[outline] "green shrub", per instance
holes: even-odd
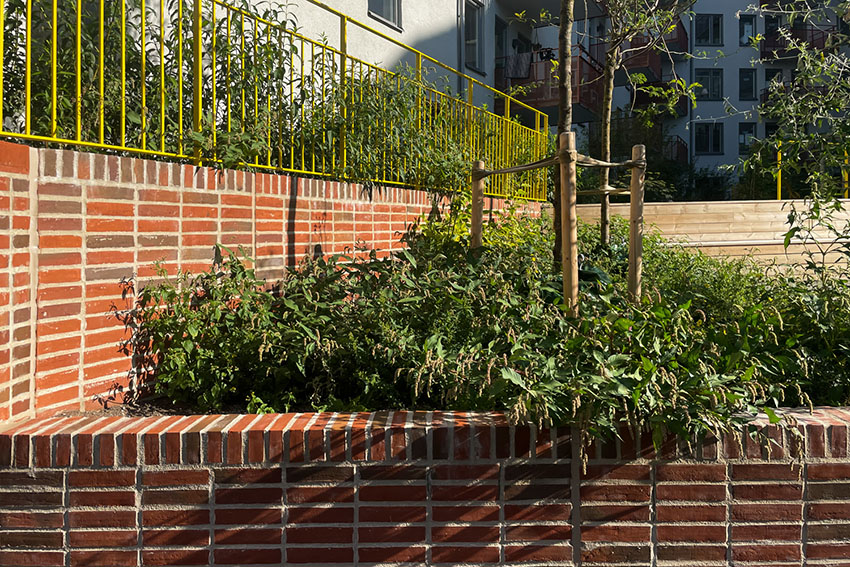
[[[806,400],[794,383],[813,357],[788,340],[801,330],[788,328],[791,318],[778,307],[750,300],[750,292],[730,293],[742,281],[762,281],[738,265],[719,277],[710,267],[725,268],[723,262],[676,248],[658,250],[655,261],[703,269],[689,273],[671,270],[637,306],[625,299],[623,278],[613,269],[609,283],[587,283],[583,288],[582,319],[571,319],[563,314],[560,276],[551,272],[546,220],[532,220],[512,212],[498,224],[486,224],[484,250],[470,254],[465,232],[452,214],[406,236],[409,248],[389,257],[335,257],[306,260],[267,292],[248,267],[233,255],[219,256],[210,272],[196,276],[182,275],[141,291],[137,308],[127,317],[137,329],[134,345],[158,363],[155,387],[171,399],[193,402],[208,412],[237,407],[254,411],[411,409],[504,410],[515,418],[581,425],[594,436],[612,436],[624,425],[651,431],[657,441],[670,431],[687,438],[748,421],[759,409],[778,407],[789,392],[794,401]],[[607,251],[604,257],[583,241],[589,262],[617,269],[619,260]],[[709,290],[693,300],[679,300],[702,286]],[[615,226],[614,249],[622,238],[622,227]],[[846,340],[846,331],[837,329],[836,341]]]

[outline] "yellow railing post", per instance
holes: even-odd
[[[146,33],[147,17],[146,0],[141,0],[140,43],[140,100],[141,104],[140,113],[140,126],[141,150],[147,149],[147,138],[148,116],[146,102],[146,83],[147,47]],[[196,41],[200,41],[200,25],[198,32]],[[198,6],[198,18],[200,18],[200,6]],[[201,0],[194,0],[199,3]]]
[[[850,166],[850,156],[848,156],[848,153],[845,149],[844,154],[844,162],[845,166],[842,172],[843,179],[844,197],[846,200],[848,197],[848,193],[850,193],[850,172],[848,172],[848,166]]]
[[[55,137],[57,133],[57,23],[58,9],[57,0],[53,0],[52,5],[51,38],[51,46],[50,50],[51,56],[51,107],[50,130],[50,136]]]
[[[81,24],[82,24],[82,0],[77,0],[76,5],[76,15],[75,62],[75,69],[76,73],[75,82],[75,137],[78,142],[82,139],[82,90],[81,86],[82,74]],[[122,60],[123,58],[123,43],[122,45]],[[122,67],[122,79],[124,69]],[[122,101],[122,113],[123,111],[123,99]],[[122,145],[124,145],[123,140],[122,136]]]
[[[5,19],[5,0],[0,0],[0,131],[3,131],[3,106],[4,90],[3,85],[4,51]]]
[[[26,9],[26,29],[25,62],[25,135],[31,135],[31,44],[32,0],[27,0]]]
[[[193,130],[197,133],[202,133],[202,107],[203,87],[202,40],[202,0],[193,0],[194,4],[193,13]],[[201,146],[196,142],[194,150],[195,161],[196,165],[201,165]]]
[[[99,48],[98,63],[99,67],[98,78],[99,102],[98,106],[99,110],[98,129],[98,140],[102,145],[105,141],[105,74],[105,51],[104,8],[104,0],[100,0],[99,5]],[[144,53],[144,39],[142,42],[142,53]],[[144,38],[144,22],[142,28],[142,33]],[[143,58],[142,69],[144,69],[144,60]],[[144,92],[144,79],[142,83],[143,87]],[[146,148],[143,143],[142,149]],[[144,21],[144,10],[143,12],[143,23]]]
[[[121,82],[121,122],[120,127],[121,147],[126,146],[126,0],[122,0],[121,15]],[[178,44],[178,49],[182,46],[182,28],[181,26],[178,36],[181,40]],[[180,111],[180,123],[182,129],[182,96],[179,106]],[[179,65],[181,86],[182,84],[182,58]],[[180,7],[180,21],[182,26],[182,0],[179,3]]]
[[[502,167],[510,163],[509,154],[510,156],[511,132],[511,125],[510,121],[511,117],[511,98],[505,94],[505,103],[504,120],[501,135],[502,157],[501,155]],[[504,176],[504,193],[507,194],[510,186],[509,183],[509,176]]]
[[[340,158],[341,170],[345,176],[347,164],[346,134],[347,122],[347,105],[348,99],[346,91],[347,88],[346,73],[348,50],[347,51],[348,19],[345,15],[340,16],[340,58],[341,62],[340,77],[340,82],[343,96],[342,115],[343,120],[340,138]]]
[[[183,95],[183,72],[184,68],[183,61],[183,0],[178,0],[178,28],[177,55],[178,77],[178,120],[177,143],[177,152],[180,156],[184,154],[183,141],[183,108],[184,104]],[[122,6],[122,145],[124,145],[124,106],[125,86],[123,77],[124,73],[125,59],[123,51],[124,37],[123,33],[124,29],[124,9]],[[125,4],[127,0],[121,0]]]
[[[415,55],[416,104],[417,128],[417,132],[421,132],[423,128],[423,113],[424,113],[422,96],[423,90],[423,80],[422,53],[417,51]],[[415,189],[421,190],[421,160],[417,160],[415,166],[416,178]]]

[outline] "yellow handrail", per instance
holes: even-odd
[[[172,159],[231,165],[237,147],[250,167],[330,178],[417,187],[437,183],[423,178],[421,140],[437,156],[463,155],[462,163],[482,158],[494,167],[545,157],[549,139],[547,115],[317,0],[308,1],[340,18],[340,44],[335,46],[306,36],[279,22],[223,0],[186,0],[130,3],[125,0],[27,0],[20,6],[0,0],[0,136],[50,144],[59,144]],[[348,34],[352,25],[411,54],[416,60],[410,73],[385,69],[351,55]],[[489,183],[487,195],[546,200],[545,174],[519,174]],[[461,80],[467,92],[452,94],[427,81],[433,75]],[[368,124],[353,114],[372,111],[378,113]],[[409,97],[409,114],[401,113],[398,97]],[[184,101],[184,81],[192,81],[191,100]],[[192,142],[186,143],[186,133],[192,132]],[[22,61],[3,61],[11,55]],[[192,52],[184,59],[184,48]]]
[[[845,159],[844,160],[845,167],[841,170],[842,180],[842,185],[844,190],[843,196],[846,200],[850,195],[850,171],[847,170],[850,168],[850,156],[848,156],[848,151],[844,150]],[[777,200],[782,200],[782,194],[782,141],[777,141],[777,173],[776,177],[777,181]]]

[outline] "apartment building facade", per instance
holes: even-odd
[[[749,153],[754,138],[764,137],[777,125],[764,120],[757,111],[772,80],[786,83],[793,80],[796,60],[778,31],[790,23],[768,4],[757,10],[741,0],[697,0],[689,13],[681,17],[674,30],[664,38],[671,53],[642,53],[627,60],[624,67],[615,77],[614,110],[620,116],[629,116],[635,108],[646,106],[650,101],[648,96],[631,85],[625,71],[644,74],[650,85],[659,86],[679,77],[689,84],[698,83],[695,107],[683,97],[676,106],[676,115],[664,118],[662,143],[666,158],[701,169],[718,170],[720,166],[736,164]],[[593,141],[590,133],[598,123],[602,89],[601,76],[609,18],[600,4],[591,2],[586,14],[577,13],[573,39],[574,128],[582,139]],[[822,48],[830,35],[846,24],[833,15],[822,21],[793,22],[790,26],[792,35]],[[557,28],[553,25],[533,31],[547,58],[557,58]],[[543,104],[549,112],[556,112],[557,102],[553,95],[550,101],[531,96],[531,104]],[[532,79],[546,78],[533,67],[542,64],[536,53],[531,74]],[[505,85],[510,88],[523,80],[512,80]],[[638,37],[634,44],[646,41]]]
[[[663,83],[676,75],[691,84],[699,83],[696,93],[696,106],[687,105],[687,113],[667,121],[667,135],[687,141],[689,161],[696,167],[713,170],[723,165],[734,164],[751,152],[753,139],[767,136],[777,125],[761,117],[757,108],[764,101],[771,82],[787,83],[794,80],[796,59],[778,30],[790,25],[779,12],[768,7],[757,11],[745,9],[739,0],[698,0],[684,23],[688,29],[688,53],[692,56],[685,58],[669,57],[659,54],[661,75],[658,79]],[[789,26],[793,37],[806,40],[813,47],[824,47],[829,36],[843,24],[833,14],[830,19],[814,22],[795,21]],[[640,94],[620,92],[616,101],[621,104],[642,103]],[[762,37],[761,41],[753,42],[755,37]]]
[[[533,25],[516,17],[519,12],[538,13],[543,9],[557,11],[560,0],[431,0],[424,2],[417,0],[324,0],[323,4],[362,23],[387,37],[383,38],[357,25],[347,25],[347,51],[352,56],[388,69],[415,65],[415,54],[396,44],[392,40],[408,45],[445,65],[492,87],[504,86],[497,84],[497,67],[508,51],[522,50],[531,40]],[[324,9],[316,3],[305,0],[290,7],[302,33],[311,38],[323,37],[333,46],[341,45],[340,18],[331,11]],[[466,92],[468,85],[456,75],[432,63],[426,62],[426,78],[439,83],[444,81],[453,92]],[[474,90],[475,103],[495,107],[498,101],[483,89]]]

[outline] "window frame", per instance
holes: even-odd
[[[750,153],[752,149],[752,142],[742,145],[741,141],[741,137],[747,134],[742,131],[742,127],[751,125],[752,129],[750,134],[751,138],[755,138],[758,134],[758,126],[756,122],[740,122],[738,125],[738,149],[739,155],[746,155]]]
[[[378,11],[374,10],[371,6],[373,0],[369,0],[367,3],[367,10],[369,17],[370,17],[397,31],[402,32],[404,31],[402,23],[403,22],[402,5],[402,0],[389,0],[395,3],[395,8],[397,15],[397,21],[394,21],[388,18],[383,14]]]
[[[694,29],[694,46],[724,46],[724,35],[723,14],[695,14]],[[708,21],[708,39],[706,43],[701,43],[698,38],[699,36],[697,29],[700,18],[706,18]],[[719,30],[719,38],[713,38],[711,18],[718,18],[720,23]]]
[[[484,63],[485,54],[484,45],[485,9],[483,2],[476,0],[464,0],[464,23],[463,27],[464,63],[465,68],[469,69],[480,75],[485,76]],[[477,37],[475,41],[477,51],[474,64],[469,62],[469,41],[467,38],[467,25],[469,21],[470,13],[470,7],[474,8],[476,23]]]
[[[741,101],[758,101],[758,83],[757,79],[758,75],[757,69],[749,68],[739,68],[739,86],[738,99]],[[752,91],[751,95],[747,97],[743,97],[742,94],[743,76],[748,73],[752,78]]]
[[[769,88],[770,84],[772,83],[774,78],[777,76],[780,78],[779,84],[784,83],[784,72],[782,68],[766,67],[764,69],[765,84],[765,88]],[[768,75],[774,75],[770,77]]]
[[[724,137],[725,133],[724,128],[724,124],[716,122],[699,122],[694,125],[694,151],[695,155],[724,155]],[[698,143],[699,134],[697,129],[704,127],[709,128],[708,135],[708,151],[700,151]],[[719,151],[712,151],[713,142],[719,138]]]
[[[722,68],[699,68],[694,70],[694,81],[701,84],[704,88],[708,90],[708,94],[703,98],[698,92],[696,99],[699,101],[723,101],[724,83],[724,74]],[[718,96],[712,96],[712,86],[717,86],[713,84],[713,78],[709,78],[708,84],[705,83],[699,80],[698,75],[702,72],[709,73],[715,77],[719,77]]]
[[[739,46],[751,46],[751,39],[757,35],[756,28],[757,25],[756,20],[756,16],[752,14],[741,14],[739,17]],[[745,38],[744,33],[744,21],[749,21],[752,26],[752,34]]]

